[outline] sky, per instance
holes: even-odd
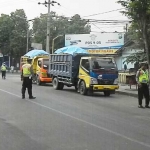
[[[117,0],[54,0],[57,1],[62,6],[54,5],[56,6],[51,6],[51,11],[55,11],[57,14],[62,15],[69,17],[70,17],[76,14],[79,14],[82,18],[87,19],[109,20],[128,20],[128,18],[124,16],[120,13],[121,10],[116,11],[111,11],[114,10],[121,9],[121,5],[117,3]],[[43,2],[46,0],[0,0],[0,14],[9,14],[17,9],[24,9],[28,19],[32,19],[36,17],[40,16],[41,13],[46,14],[48,10],[44,5],[38,5],[38,2]],[[121,32],[125,32],[124,28],[126,24],[126,23],[121,24],[109,25],[97,23],[93,23],[95,24],[91,24],[93,33],[104,32],[116,32],[114,31]],[[89,15],[97,14],[100,13],[102,14],[91,16]]]

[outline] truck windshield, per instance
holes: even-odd
[[[113,59],[111,58],[96,58],[92,59],[92,70],[113,70],[117,69],[116,65]]]
[[[48,70],[49,66],[49,60],[43,60],[43,69],[44,69]]]

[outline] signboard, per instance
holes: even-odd
[[[113,54],[118,50],[116,49],[89,49],[86,51],[90,54]]]
[[[71,34],[65,35],[65,46],[68,46],[75,45],[82,48],[87,50],[89,53],[96,54],[113,54],[120,48],[124,45],[124,33],[100,33],[96,34]]]

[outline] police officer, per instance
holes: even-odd
[[[136,80],[138,84],[138,100],[139,106],[137,107],[142,108],[143,108],[142,103],[143,95],[145,98],[145,106],[146,108],[150,108],[149,105],[149,78],[148,71],[146,67],[146,64],[141,64],[141,68],[137,71],[136,78]]]
[[[27,63],[22,66],[22,74],[23,78],[22,89],[22,99],[25,99],[25,95],[26,87],[28,89],[29,99],[34,99],[37,97],[33,97],[32,92],[32,76],[31,67],[31,63],[30,65],[31,61],[29,60],[27,60]]]
[[[2,77],[2,79],[6,79],[6,68],[7,70],[5,63],[6,62],[4,62],[1,67]]]

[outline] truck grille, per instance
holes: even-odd
[[[98,79],[98,84],[103,85],[112,85],[114,82],[114,80],[104,80]]]

